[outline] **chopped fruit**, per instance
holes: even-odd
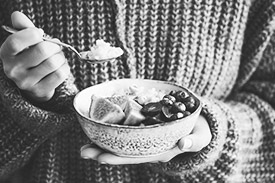
[[[128,96],[124,95],[117,95],[109,97],[105,98],[107,99],[111,102],[115,104],[116,104],[121,107],[122,110],[125,110],[126,106],[128,102]]]
[[[124,120],[123,125],[129,125],[136,126],[140,125],[143,120],[145,120],[145,116],[141,114],[141,112],[137,110],[131,110],[128,114],[125,121]]]
[[[117,105],[104,98],[93,95],[91,98],[91,103],[89,113],[89,117],[94,121],[104,123],[118,124],[119,123],[125,118],[125,115],[121,108]]]
[[[142,106],[139,104],[134,100],[130,98],[129,97],[124,111],[126,116],[126,120],[122,123],[125,125],[139,125],[145,118],[145,117],[141,112]]]
[[[158,124],[172,121],[180,119],[190,115],[194,112],[198,104],[198,100],[193,94],[186,90],[178,91],[172,91],[168,94],[166,94],[162,91],[154,89],[147,93],[143,90],[135,86],[129,89],[130,91],[125,93],[122,95],[117,94],[110,97],[105,98],[92,96],[92,101],[90,109],[90,118],[95,121],[109,123],[135,126],[148,125]]]
[[[124,111],[126,115],[127,116],[130,112],[134,110],[136,111],[140,111],[142,108],[142,106],[134,100],[130,98],[127,100],[126,106]]]

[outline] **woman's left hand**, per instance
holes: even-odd
[[[197,152],[199,151],[210,143],[212,136],[207,122],[204,117],[200,116],[192,132],[188,135],[179,140],[178,145],[174,148],[162,154],[154,156],[144,157],[139,158],[137,157],[133,158],[129,157],[123,157],[115,155],[109,152],[103,150],[94,144],[90,144],[84,145],[81,149],[81,157],[85,159],[92,159],[98,161],[99,163],[106,164],[118,165],[127,164],[137,164],[150,162],[151,163],[163,162],[167,162],[176,156],[185,152]]]

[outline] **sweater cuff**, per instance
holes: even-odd
[[[219,153],[222,149],[225,143],[225,139],[229,130],[233,130],[232,133],[235,134],[233,120],[231,121],[232,123],[231,127],[228,126],[228,114],[226,110],[226,106],[222,104],[215,100],[209,100],[201,99],[203,104],[201,115],[205,117],[209,125],[212,134],[212,138],[210,143],[204,148],[198,152],[188,152],[177,156],[168,162],[165,163],[151,164],[148,165],[152,167],[158,171],[165,172],[172,175],[176,175],[185,172],[192,171],[204,168],[209,165],[213,165],[218,158],[219,157]]]
[[[72,102],[75,95],[78,91],[78,90],[74,84],[74,79],[72,75],[72,73],[64,82],[55,89],[55,91],[54,95],[49,101],[36,103],[34,102],[30,102],[34,105],[42,109],[59,113],[67,113],[71,111],[72,111]]]
[[[1,62],[0,67],[0,97],[2,98],[3,104],[9,112],[9,115],[23,128],[35,135],[41,136],[48,137],[57,133],[66,127],[67,127],[73,122],[77,121],[72,109],[72,102],[73,94],[76,93],[75,88],[69,86],[68,81],[64,82],[62,86],[57,89],[56,94],[53,99],[46,104],[41,104],[41,106],[31,103],[22,96],[20,91],[18,87],[10,80],[6,76],[3,71],[3,67]]]

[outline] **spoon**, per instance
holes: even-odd
[[[86,57],[83,56],[86,51],[82,52],[78,52],[74,47],[70,45],[53,39],[49,36],[45,34],[44,36],[43,34],[43,40],[46,41],[54,43],[67,48],[74,52],[81,60],[86,61],[93,64],[97,63],[101,63],[105,62],[112,61],[118,57],[122,55],[122,54],[117,55],[112,57],[101,59],[103,58],[97,59],[91,59],[86,56]],[[18,32],[19,31],[15,29],[5,25],[2,25],[2,28],[6,31],[13,34],[14,33]]]

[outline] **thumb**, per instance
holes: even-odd
[[[16,11],[12,13],[11,18],[12,23],[13,27],[20,30],[23,29],[30,27],[35,27],[31,20],[24,14],[18,11]]]
[[[208,124],[205,118],[201,116],[199,116],[198,120],[191,134],[179,140],[178,145],[179,149],[180,149],[185,152],[197,152],[209,144],[212,138],[212,135]]]

